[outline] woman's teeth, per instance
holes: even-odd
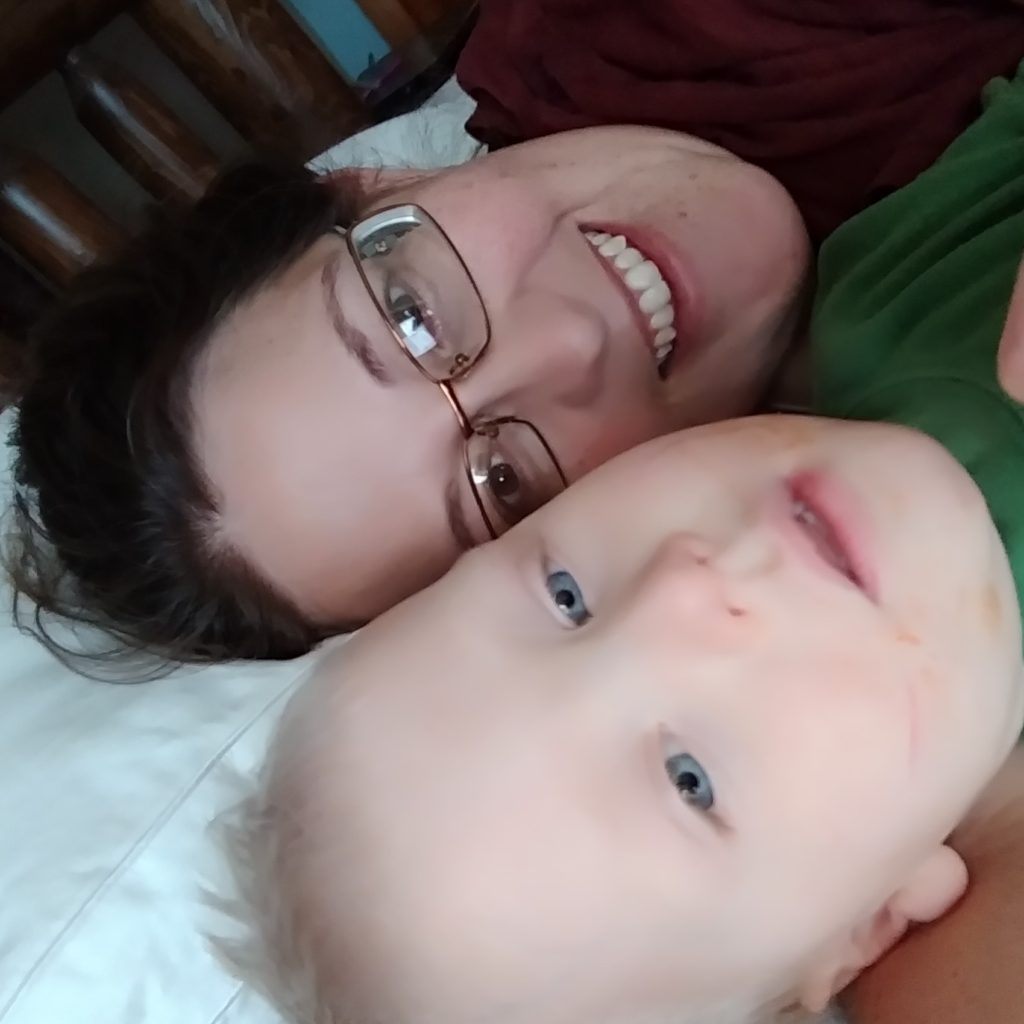
[[[662,368],[673,352],[677,335],[674,326],[675,312],[670,291],[657,266],[638,250],[630,246],[623,235],[611,235],[602,232],[586,231],[585,236],[599,254],[615,268],[630,290],[636,294],[638,307],[647,317],[658,370]]]

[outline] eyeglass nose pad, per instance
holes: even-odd
[[[438,386],[452,410],[464,439],[469,439],[474,431],[469,418],[458,399],[451,382],[440,381]]]

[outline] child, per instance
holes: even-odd
[[[816,1009],[915,922],[940,916],[964,891],[965,867],[945,841],[1011,749],[1022,722],[1021,634],[1017,599],[1003,548],[970,477],[936,443],[901,427],[780,417],[722,423],[650,442],[597,470],[500,540],[469,554],[436,585],[381,618],[325,660],[284,719],[262,794],[235,840],[240,882],[257,909],[268,955],[262,981],[292,1020],[578,1023],[747,1020],[761,1010],[798,1002]]]
[[[607,465],[497,543],[470,556],[433,589],[399,607],[326,662],[283,725],[262,799],[252,803],[241,881],[265,910],[264,930],[285,1002],[305,996],[297,978],[337,1013],[308,1019],[581,1020],[745,1020],[762,1008],[797,1002],[816,1008],[888,947],[910,922],[937,918],[964,889],[964,865],[943,841],[1004,758],[1021,723],[1020,625],[1009,565],[1021,581],[1020,409],[999,387],[1020,398],[1023,336],[1019,294],[1006,317],[1024,239],[1024,82],[992,85],[985,114],[924,176],[842,228],[823,249],[820,298],[814,324],[822,408],[835,414],[908,423],[935,435],[972,473],[989,506],[938,445],[896,427],[779,418],[720,425],[653,442]]]

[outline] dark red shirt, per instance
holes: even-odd
[[[1007,0],[481,0],[479,21],[459,62],[458,80],[480,104],[468,127],[491,147],[594,123],[640,123],[673,128],[712,141],[765,168],[783,182],[799,204],[813,237],[819,241],[845,219],[922,172],[980,112],[980,90],[992,77],[1011,74],[1024,56],[1024,11]]]

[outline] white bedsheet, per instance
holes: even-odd
[[[263,1024],[274,1019],[262,1004],[227,977],[205,949],[199,884],[214,853],[205,832],[209,820],[233,798],[235,772],[250,772],[263,753],[266,735],[290,687],[306,668],[308,659],[290,664],[229,666],[180,673],[161,682],[126,687],[90,682],[67,671],[39,645],[16,631],[5,614],[0,624],[0,815],[3,826],[0,868],[0,1023],[16,1024]],[[0,606],[9,607],[9,590],[2,588]],[[5,435],[9,415],[0,422]]]

